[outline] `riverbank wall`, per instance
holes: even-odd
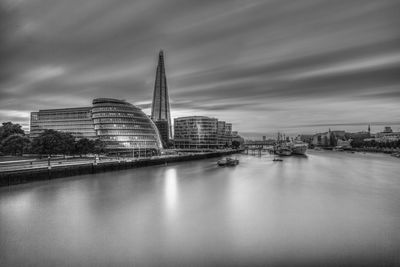
[[[119,161],[91,163],[63,166],[55,166],[50,169],[48,168],[26,169],[0,172],[0,187],[3,187],[38,181],[49,180],[74,176],[78,175],[93,174],[97,173],[135,168],[157,165],[164,165],[170,163],[204,159],[224,156],[242,152],[239,150],[231,150],[225,151],[182,155],[147,159],[139,159],[132,161],[119,160]]]

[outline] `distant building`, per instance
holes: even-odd
[[[226,133],[227,131],[226,126],[226,122],[224,121],[218,121],[217,124],[217,138],[218,146],[221,147],[228,146],[227,134]]]
[[[335,147],[337,144],[338,140],[346,141],[348,139],[346,136],[346,132],[341,130],[337,130],[331,131],[329,128],[329,131],[324,133],[319,133],[313,136],[312,138],[311,145],[315,146],[326,147]]]
[[[320,146],[325,147],[329,146],[331,138],[331,134],[327,132],[323,133],[319,133],[313,136],[312,145],[316,146]]]
[[[352,148],[351,143],[352,140],[351,139],[347,140],[338,139],[337,142],[337,146],[335,147],[346,149],[348,149]]]
[[[152,155],[159,154],[159,151],[162,147],[161,140],[156,126],[139,108],[122,100],[103,98],[93,99],[93,107],[74,108],[41,110],[38,112],[31,112],[30,135],[31,139],[39,136],[44,130],[49,129],[70,133],[78,139],[82,138],[95,139],[97,138],[105,142],[107,152],[114,154],[131,154]]]
[[[364,131],[360,131],[362,132],[350,133],[346,133],[346,134],[347,139],[358,140],[356,141],[361,141],[367,138],[370,138],[371,136],[370,132]]]
[[[216,149],[231,146],[232,142],[232,124],[223,121],[219,121],[215,118],[211,118],[203,116],[190,116],[188,117],[183,117],[174,119],[174,139],[175,147],[179,149]]]
[[[384,126],[384,131],[381,133],[392,133],[393,131],[391,127],[390,126],[386,126],[385,128]]]
[[[312,145],[316,146],[327,147],[332,147],[336,145],[335,142],[335,137],[333,132],[329,129],[329,131],[324,133],[319,133],[313,136]]]
[[[382,132],[376,133],[375,138],[369,140],[374,140],[377,142],[391,142],[400,140],[400,132],[393,132],[392,128],[387,126],[386,126]]]
[[[172,137],[172,129],[170,112],[170,108],[168,92],[166,75],[165,71],[164,56],[162,49],[159,53],[158,63],[156,72],[156,76],[154,88],[153,99],[152,105],[151,118],[156,125],[160,133],[163,142],[165,146],[169,143],[169,139],[173,138]]]
[[[311,144],[312,144],[313,139],[313,135],[309,134],[304,134],[300,135],[296,138],[299,140],[306,143]]]
[[[342,130],[335,130],[330,132],[334,135],[334,137],[337,139],[345,139],[346,137],[346,132]]]
[[[232,144],[232,123],[226,123],[225,125],[225,129],[226,143],[229,146],[233,145]]]

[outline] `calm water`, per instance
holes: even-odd
[[[341,152],[315,152],[309,152],[308,157],[286,157],[283,162],[272,162],[269,155],[257,156],[239,155],[240,165],[233,168],[218,168],[213,159],[68,178],[0,189],[0,266],[131,266],[224,265],[228,266],[271,265],[317,265],[328,264],[333,266],[363,263],[378,266],[391,266],[400,263],[400,159],[378,154],[353,154]]]

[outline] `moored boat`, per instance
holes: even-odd
[[[274,153],[283,156],[289,156],[293,154],[296,155],[305,155],[308,148],[308,144],[304,142],[299,139],[291,139],[291,140],[287,137],[286,139],[284,135],[283,134],[283,139],[281,134],[279,132],[278,135],[277,143],[274,148]]]
[[[276,155],[277,154],[281,156],[290,156],[292,154],[292,150],[290,148],[286,148],[282,147],[280,149],[279,147],[276,151]]]
[[[226,159],[218,160],[217,165],[220,166],[235,166],[239,164],[239,160],[238,159],[228,158],[224,158]]]
[[[294,154],[301,155],[305,155],[308,148],[308,144],[306,143],[299,142],[295,142],[291,147],[293,155]]]

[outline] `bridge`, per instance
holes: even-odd
[[[246,140],[244,144],[244,149],[246,154],[249,154],[250,151],[254,156],[256,153],[260,156],[262,151],[266,151],[270,152],[273,150],[273,146],[277,143],[276,142],[275,140]]]

